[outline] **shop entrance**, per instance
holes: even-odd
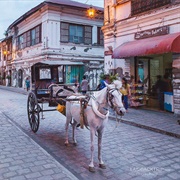
[[[154,88],[154,86],[157,80],[157,76],[160,75],[163,77],[165,73],[169,72],[168,73],[169,78],[171,78],[171,71],[170,71],[172,67],[172,59],[170,54],[164,56],[142,57],[136,57],[135,60],[135,82],[143,84],[143,94],[148,96],[148,100],[144,103],[149,107],[154,108],[158,108],[157,92],[156,91]]]

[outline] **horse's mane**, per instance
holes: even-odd
[[[103,88],[102,90],[94,92],[94,95],[96,98],[102,95],[103,94],[105,94],[103,93],[107,91],[107,87]]]

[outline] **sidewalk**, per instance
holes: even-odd
[[[125,123],[131,125],[149,130],[163,134],[164,134],[175,137],[180,138],[180,126],[177,121],[180,120],[180,116],[178,117],[172,113],[170,112],[163,112],[152,110],[146,109],[142,107],[141,107],[136,109],[134,108],[129,108],[128,113],[124,114],[126,115],[122,117],[123,118],[119,117],[117,118],[120,122]],[[4,89],[24,94],[29,94],[22,88],[16,88],[12,87],[0,86],[1,89]],[[115,120],[117,119],[113,112],[110,112],[110,118],[111,118]]]
[[[16,180],[37,179],[41,180],[50,179],[62,179],[77,180],[77,178],[69,171],[59,163],[50,155],[43,149],[34,141],[29,137],[14,124],[0,111],[0,120],[1,118],[0,125],[0,180]]]
[[[123,118],[119,117],[118,116],[117,121],[119,120],[120,122],[125,123],[131,125],[149,130],[163,134],[164,134],[175,137],[180,138],[180,125],[178,124],[178,120],[180,120],[180,117],[178,117],[172,113],[164,111],[164,112],[157,111],[153,110],[147,109],[141,107],[136,109],[134,108],[129,108],[128,113],[124,114],[126,115],[122,117]],[[116,120],[116,118],[112,111],[111,113],[110,111],[110,117]]]

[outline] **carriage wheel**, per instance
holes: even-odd
[[[29,122],[31,128],[34,133],[36,133],[37,132],[39,127],[39,124],[40,120],[39,122],[40,116],[39,118],[40,109],[39,105],[37,101],[37,99],[34,93],[32,92],[30,92],[28,97],[27,104],[27,110]]]

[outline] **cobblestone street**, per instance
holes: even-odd
[[[56,111],[44,113],[45,119],[40,121],[40,128],[36,134],[31,131],[27,116],[27,95],[21,94],[0,89],[0,97],[2,104],[0,108],[0,115],[1,119],[0,126],[1,129],[0,134],[0,179],[48,179],[75,179],[75,178],[84,180],[88,179],[95,180],[105,179],[118,180],[142,180],[146,179],[169,180],[178,180],[180,176],[180,146],[179,139],[174,137],[169,136],[133,126],[121,122],[119,123],[110,119],[107,126],[103,139],[103,158],[107,168],[103,169],[98,168],[97,150],[97,146],[95,146],[95,160],[96,172],[91,174],[88,170],[88,166],[90,159],[90,137],[88,129],[77,129],[77,135],[78,145],[74,146],[70,138],[71,145],[67,147],[64,145],[65,137],[65,117]],[[48,108],[46,104],[43,108]],[[70,129],[69,135],[72,137]],[[48,167],[48,163],[53,165]],[[95,143],[97,144],[97,139]]]

